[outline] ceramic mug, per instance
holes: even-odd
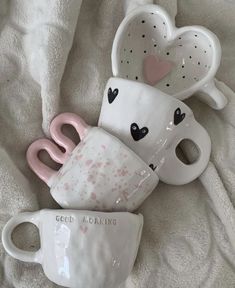
[[[163,182],[170,184],[178,185],[185,184],[192,181],[200,175],[206,167],[210,158],[211,144],[210,137],[206,131],[195,119],[193,113],[189,107],[179,100],[164,93],[149,85],[133,81],[120,78],[110,78],[106,86],[98,125],[120,139],[147,163],[156,173]],[[182,162],[176,155],[176,149],[180,142],[185,139],[191,140],[196,146],[199,152],[199,156],[196,162],[189,165]]]
[[[29,212],[21,213],[11,218],[4,228],[2,234],[2,242],[5,249],[12,257],[22,261],[40,263],[43,267],[44,272],[49,279],[59,285],[72,288],[104,288],[117,287],[126,280],[132,270],[140,242],[143,224],[143,216],[132,214],[127,212],[117,213],[107,213],[86,211],[66,210],[52,210],[47,209],[36,212]],[[11,238],[13,230],[19,225],[25,222],[30,222],[37,226],[39,230],[41,248],[35,252],[24,251],[15,246]]]
[[[58,145],[64,148],[65,152],[62,152],[56,144],[47,139],[40,139],[31,144],[27,152],[27,161],[32,169],[50,188],[51,195],[63,208],[84,209],[88,210],[111,211],[132,211],[138,208],[149,194],[151,193],[158,183],[158,177],[147,164],[124,144],[115,137],[106,132],[101,128],[88,126],[80,117],[75,114],[69,113],[63,113],[56,117],[52,122],[50,128],[50,132],[53,139]],[[38,153],[42,150],[46,150],[54,161],[63,164],[59,171],[55,171],[43,163],[39,158]],[[68,138],[63,134],[61,129],[64,124],[71,124],[77,131],[81,140],[77,146]]]
[[[200,94],[200,99],[215,109],[223,109],[228,102],[224,94],[216,87],[214,77],[220,65],[221,57],[221,48],[219,40],[214,33],[202,26],[188,26],[177,28],[171,16],[161,7],[157,5],[140,5],[138,8],[134,9],[124,18],[117,31],[113,42],[112,55],[112,70],[115,77],[127,78],[133,80],[149,84],[155,87],[159,90],[178,99],[183,100],[191,96],[197,92],[197,98]]]

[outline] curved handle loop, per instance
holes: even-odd
[[[209,83],[205,84],[197,96],[201,101],[207,104],[212,108],[218,110],[219,110],[223,109],[226,105],[228,101],[224,94],[216,87],[214,81],[212,81]]]
[[[49,186],[50,186],[50,180],[59,172],[44,164],[39,158],[39,152],[43,150],[46,150],[52,159],[56,162],[62,164],[64,163],[67,157],[66,153],[62,153],[60,149],[51,141],[47,139],[39,139],[32,143],[29,147],[27,151],[26,158],[27,156],[27,161],[31,169],[35,172],[38,177],[42,180]]]
[[[183,137],[177,139],[175,143],[175,149],[169,149],[166,154],[165,161],[159,169],[157,173],[160,180],[168,184],[179,185],[186,184],[196,179],[205,169],[208,164],[210,156],[211,148],[211,141],[209,136],[207,132],[199,123],[194,120],[188,127],[184,129],[183,133]],[[196,162],[188,165],[182,162],[177,156],[175,150],[179,143],[184,139],[188,139],[195,143],[199,151],[199,156]]]
[[[81,117],[73,113],[63,113],[54,118],[54,119],[51,123],[50,127],[50,131],[52,139],[58,144],[66,150],[65,154],[69,156],[76,146],[74,142],[63,134],[62,131],[62,126],[66,124],[68,124],[74,127],[78,134],[80,138],[80,140],[84,140],[83,139],[87,133],[87,131],[89,127]]]
[[[39,223],[40,221],[40,212],[25,212],[17,215],[11,218],[7,223],[3,229],[2,234],[2,242],[4,247],[8,254],[17,259],[21,261],[28,262],[42,263],[42,253],[41,249],[35,252],[25,251],[16,247],[12,240],[12,233],[15,228],[22,223],[29,222],[30,222],[35,225],[40,229]]]
[[[54,141],[66,150],[64,154],[54,143],[47,139],[41,139],[37,140],[30,145],[27,151],[27,160],[31,169],[38,175],[40,179],[44,181],[48,186],[51,186],[51,179],[59,172],[49,167],[40,160],[38,155],[41,150],[46,150],[52,159],[56,162],[60,164],[64,164],[76,146],[71,139],[65,136],[62,132],[62,126],[66,124],[72,125],[76,130],[79,135],[82,141],[87,133],[89,127],[82,118],[75,114],[71,113],[63,113],[55,117],[50,126],[51,135]]]

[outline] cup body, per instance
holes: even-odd
[[[62,167],[54,177],[50,180],[51,194],[58,203],[64,208],[71,208],[104,211],[132,211],[138,208],[149,194],[151,193],[158,183],[158,177],[146,163],[125,145],[119,140],[100,128],[91,128],[83,140],[78,144]]]
[[[160,179],[169,184],[184,184],[193,180],[200,175],[205,168],[209,160],[211,145],[210,138],[205,130],[195,119],[191,109],[179,100],[167,95],[153,87],[139,82],[127,80],[119,78],[110,78],[106,86],[98,125],[106,130],[120,139],[147,163],[158,175]],[[179,143],[184,139],[188,139],[195,143],[199,151],[199,158],[197,162],[191,165],[184,166],[177,156],[175,150]]]
[[[20,260],[41,263],[44,271],[47,277],[56,284],[72,288],[104,288],[117,287],[126,280],[133,267],[140,241],[143,223],[143,216],[125,212],[121,213],[105,213],[90,211],[62,210],[40,210],[42,211],[31,213],[22,213],[14,217],[8,222],[4,228],[2,236],[3,245],[10,255]],[[11,234],[15,227],[23,222],[32,222],[39,227],[41,246],[40,251],[34,252],[23,251],[14,246],[11,240]]]
[[[39,139],[32,143],[27,150],[27,160],[32,170],[50,187],[51,195],[63,208],[88,210],[109,211],[132,211],[137,209],[158,184],[159,178],[145,162],[128,147],[118,139],[100,127],[91,127],[85,123],[83,119],[77,115],[72,113],[62,113],[54,118],[50,126],[50,130],[51,136],[54,142],[48,139]],[[52,160],[62,165],[61,170],[55,170],[43,163],[39,156],[40,150],[46,150]],[[76,144],[62,132],[62,127],[66,124],[71,125],[77,132],[80,138],[79,144]]]

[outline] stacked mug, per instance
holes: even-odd
[[[144,216],[131,213],[135,211],[151,193],[158,184],[159,180],[165,183],[175,185],[182,185],[190,182],[197,178],[205,169],[209,160],[211,148],[211,142],[208,133],[195,119],[192,110],[179,100],[150,85],[136,81],[115,77],[108,80],[104,93],[98,127],[92,127],[86,124],[84,120],[76,114],[64,113],[57,116],[50,125],[50,132],[52,140],[46,139],[40,139],[31,144],[27,152],[27,160],[31,168],[50,188],[50,193],[57,203],[64,209],[52,210],[46,209],[36,212],[28,212],[22,213],[10,219],[3,230],[2,236],[3,244],[7,252],[15,258],[23,261],[41,263],[45,273],[50,280],[62,286],[74,288],[103,288],[118,287],[126,280],[132,269],[136,258],[141,237]],[[11,235],[16,226],[24,222],[31,222],[39,228],[41,247],[37,252],[22,251],[13,244]],[[198,159],[192,163],[186,164],[177,156],[176,150],[180,143],[186,139],[194,143],[198,151]],[[46,150],[53,160],[62,165],[58,171],[51,168],[39,159],[40,150]],[[63,133],[62,128],[64,124],[72,125],[79,135],[81,142],[77,145]],[[162,9],[147,5],[148,14],[152,9]],[[123,25],[127,25],[129,20],[125,20]],[[114,51],[118,45],[115,41]],[[118,31],[116,37],[121,37]]]
[[[132,270],[140,242],[143,224],[143,216],[130,213],[136,210],[150,194],[158,184],[159,180],[169,184],[181,185],[192,181],[200,175],[205,168],[209,160],[211,144],[210,139],[206,131],[195,119],[191,110],[182,102],[161,92],[150,86],[143,84],[116,78],[110,78],[105,89],[99,122],[99,127],[92,127],[88,125],[78,115],[70,113],[64,113],[57,116],[52,122],[50,128],[50,133],[54,142],[48,139],[40,139],[31,144],[27,152],[27,161],[32,169],[50,188],[50,193],[63,209],[57,210],[51,210],[47,209],[36,212],[26,212],[13,217],[5,226],[2,234],[3,244],[7,252],[13,257],[23,261],[41,263],[45,273],[50,280],[62,286],[74,288],[82,287],[99,288],[119,287],[126,279]],[[41,248],[36,252],[22,251],[13,244],[11,235],[15,227],[24,222],[31,222],[37,226],[40,232]],[[177,156],[175,151],[177,146],[184,139],[190,139],[197,145],[199,152],[199,158],[195,163],[188,165],[182,162]],[[40,150],[46,150],[54,161],[62,165],[58,171],[54,170],[42,162],[39,158]],[[66,124],[73,125],[80,137],[80,143],[77,145],[62,132],[62,127]]]

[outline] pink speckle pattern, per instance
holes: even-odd
[[[98,168],[102,167],[103,163],[101,162],[97,162],[97,164],[96,164]]]
[[[128,175],[128,170],[126,169],[118,169],[117,171],[119,176],[123,177],[127,175]]]
[[[68,191],[70,187],[68,183],[66,183],[64,184],[64,188],[67,192]]]
[[[78,155],[74,158],[79,161],[80,160],[84,157],[83,156],[82,154]]]
[[[90,166],[91,165],[93,161],[90,159],[88,160],[87,160],[85,164],[88,166]]]
[[[82,145],[78,144],[69,158],[61,168],[51,187],[51,194],[60,205],[64,208],[70,208],[86,210],[113,211],[134,211],[152,191],[158,182],[150,178],[151,174],[155,175],[150,168],[137,158],[135,158],[123,144],[118,141],[112,139],[100,129],[91,131],[86,139],[86,143]],[[117,203],[116,199],[122,199],[122,201]],[[140,173],[143,171],[151,171],[147,173]],[[136,206],[132,207],[135,200]]]
[[[94,176],[91,174],[89,174],[87,180],[88,182],[92,183],[94,180]]]

